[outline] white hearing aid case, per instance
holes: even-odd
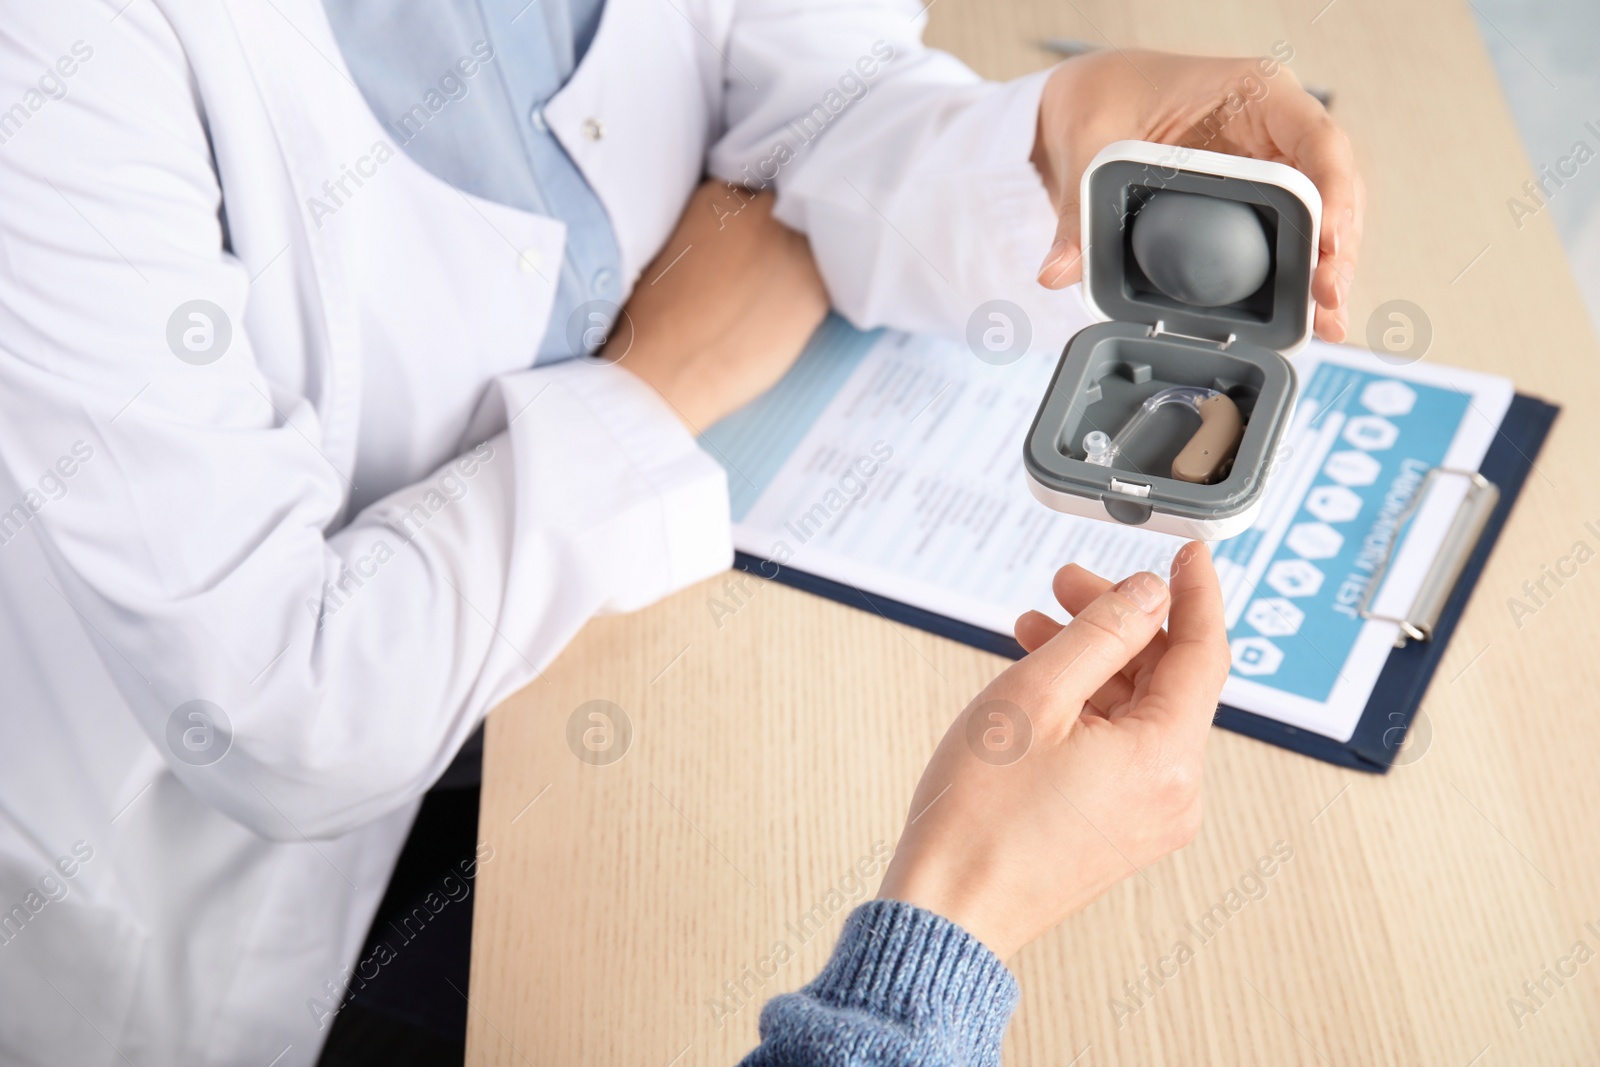
[[[1070,338],[1024,443],[1024,467],[1033,496],[1057,511],[1203,540],[1220,540],[1248,529],[1260,510],[1271,463],[1291,416],[1299,384],[1288,357],[1308,343],[1314,327],[1311,282],[1318,257],[1321,199],[1309,177],[1284,164],[1138,141],[1120,141],[1103,148],[1082,177],[1083,297],[1098,321]],[[1196,395],[1230,398],[1244,420],[1230,464],[1224,461],[1209,484],[1176,478],[1173,463],[1202,428]],[[1240,223],[1249,216],[1238,204],[1259,220],[1260,232]],[[1132,422],[1138,431],[1117,442],[1117,433]],[[1163,208],[1146,215],[1140,232],[1140,213],[1156,202]]]

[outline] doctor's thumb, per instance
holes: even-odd
[[[1078,199],[1074,197],[1060,207],[1058,224],[1054,240],[1038,271],[1037,281],[1048,289],[1059,289],[1079,281],[1081,277],[1080,213]]]

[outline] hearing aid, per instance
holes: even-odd
[[[1235,402],[1223,392],[1210,388],[1178,386],[1162,390],[1149,397],[1113,437],[1098,429],[1087,433],[1082,440],[1086,463],[1110,467],[1160,408],[1174,404],[1188,407],[1200,416],[1201,426],[1172,461],[1170,473],[1175,480],[1199,484],[1213,484],[1225,475],[1243,437],[1243,419]]]

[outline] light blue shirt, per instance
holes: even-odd
[[[605,208],[543,120],[543,105],[566,83],[589,46],[599,23],[604,0],[323,0],[343,56],[369,106],[398,145],[423,168],[456,187],[488,200],[561,220],[567,224],[567,242],[549,327],[538,349],[537,362],[549,362],[577,355],[568,321],[589,301],[607,301],[612,311],[621,294],[620,252]]]

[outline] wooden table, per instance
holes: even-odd
[[[1519,626],[1507,603],[1581,542],[1600,550],[1599,353],[1546,214],[1515,227],[1505,203],[1531,174],[1468,6],[1444,0],[1241,0],[1207,5],[1158,0],[939,0],[928,36],[994,78],[1018,75],[1050,61],[1031,43],[1047,35],[1218,53],[1260,54],[1287,40],[1301,80],[1336,89],[1335,113],[1353,134],[1372,191],[1365,256],[1354,291],[1354,333],[1383,301],[1407,298],[1425,309],[1436,333],[1429,360],[1513,375],[1522,388],[1566,406],[1432,686],[1406,764],[1384,778],[1348,772],[1217,730],[1208,749],[1206,826],[1194,845],[1129,880],[1014,960],[1025,994],[1007,1042],[1012,1064],[1544,1064],[1600,1062],[1600,960],[1565,960],[1579,939],[1600,954],[1600,629],[1595,620],[1600,562],[1587,563]],[[544,679],[490,717],[480,834],[495,850],[478,877],[468,1062],[476,1065],[731,1065],[755,1043],[760,1001],[808,981],[823,961],[847,908],[807,941],[788,926],[822,901],[855,862],[896,839],[913,784],[944,726],[1003,661],[862,612],[758,582],[732,597],[716,579],[635,616],[592,622]],[[1135,1003],[1125,991],[1279,842],[1294,853],[1265,883],[1265,895],[1231,917],[1170,980]],[[604,768],[579,763],[564,741],[570,713],[593,698],[624,707],[635,732],[627,758]],[[750,979],[780,939],[796,952],[769,980]],[[753,1001],[735,1011],[723,983],[743,978]],[[1530,999],[1523,982],[1542,980],[1549,993]],[[739,609],[715,620],[711,601]]]

